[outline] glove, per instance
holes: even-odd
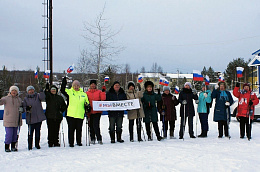
[[[193,89],[192,92],[195,96],[197,93],[196,89]]]
[[[254,105],[253,104],[252,100],[250,100],[249,103],[250,106]]]
[[[49,90],[50,89],[50,85],[47,81],[46,86],[46,90]]]
[[[225,106],[230,106],[230,104],[231,103],[227,102],[226,101]]]
[[[19,107],[18,109],[19,113],[23,113],[24,110],[23,107]]]
[[[215,90],[216,90],[220,87],[219,86],[217,83],[215,86]]]
[[[209,94],[205,93],[203,95],[206,99],[208,95]]]
[[[67,85],[67,77],[64,77],[62,81],[63,84]]]
[[[160,88],[159,88],[157,89],[156,89],[158,94],[160,94]]]
[[[236,87],[240,87],[240,83],[236,83]]]
[[[30,112],[30,111],[32,107],[33,106],[26,106],[26,112]]]
[[[86,103],[84,104],[85,110],[86,114],[87,113],[91,112],[91,108],[90,104]]]
[[[102,92],[105,92],[106,90],[106,86],[104,86],[106,85],[102,86]]]
[[[199,100],[195,100],[195,103],[198,104],[199,102]]]
[[[184,99],[182,102],[183,105],[186,105],[187,103],[186,99],[185,101]]]

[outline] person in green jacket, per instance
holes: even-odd
[[[208,127],[209,129],[208,122],[208,115],[210,110],[210,106],[212,101],[211,95],[211,91],[206,88],[208,87],[204,84],[202,84],[202,91],[200,92],[198,100],[199,100],[198,106],[199,120],[200,118],[201,127],[201,131],[202,131],[200,135],[197,136],[199,137],[207,137]]]
[[[84,118],[85,112],[85,108],[86,110],[88,106],[89,108],[89,101],[87,95],[80,87],[80,83],[78,80],[74,80],[72,84],[72,88],[68,89],[66,88],[67,82],[66,77],[64,77],[62,81],[61,90],[62,94],[64,94],[67,98],[67,107],[68,105],[66,117],[68,125],[68,131],[69,145],[70,147],[74,147],[74,134],[76,129],[76,141],[78,146],[82,146],[82,126]]]
[[[153,89],[154,87],[154,86],[153,82],[149,81],[146,81],[144,85],[145,87],[145,91],[141,100],[143,104],[144,113],[145,113],[144,121],[146,126],[146,130],[148,137],[148,141],[150,141],[152,140],[151,135],[151,122],[152,124],[154,129],[157,137],[158,142],[159,141],[162,139],[163,139],[160,135],[158,124],[158,115],[157,111],[156,102],[158,102],[162,100],[160,92],[160,89],[158,89],[158,94],[155,93]]]

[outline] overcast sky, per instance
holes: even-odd
[[[105,17],[114,30],[123,29],[115,39],[119,44],[127,48],[119,55],[114,63],[121,64],[129,63],[132,73],[144,66],[146,70],[150,70],[153,62],[156,62],[163,67],[164,72],[170,72],[175,73],[178,67],[181,72],[192,72],[193,69],[202,70],[203,66],[207,67],[211,66],[218,71],[224,71],[228,63],[235,58],[241,57],[247,60],[253,57],[251,54],[260,48],[260,0],[254,0],[247,1],[243,0],[125,0],[76,0],[72,1],[64,0],[54,0],[53,5],[53,24],[54,72],[61,72],[66,69],[72,64],[77,63],[77,59],[80,55],[80,49],[88,48],[88,45],[82,36],[84,34],[83,23],[86,21],[93,24],[95,18],[101,11],[106,2]],[[0,0],[0,62],[1,66],[6,65],[8,69],[13,70],[34,69],[38,65],[43,69],[43,52],[42,48],[43,44],[43,17],[42,19],[43,9],[42,0]]]

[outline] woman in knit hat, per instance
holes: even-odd
[[[95,141],[97,138],[98,144],[103,144],[102,139],[100,128],[100,125],[101,111],[93,111],[93,109],[90,109],[92,110],[88,113],[88,117],[90,130],[91,143],[95,145]],[[93,104],[93,101],[102,101],[106,100],[106,87],[104,86],[102,87],[102,91],[97,89],[97,81],[95,80],[90,80],[90,87],[86,93],[89,99],[90,104],[91,108]]]
[[[135,99],[139,99],[140,103],[140,109],[129,110],[128,112],[129,126],[130,141],[133,142],[134,142],[133,132],[134,120],[136,120],[137,133],[138,141],[143,141],[141,137],[141,118],[144,118],[145,115],[144,114],[143,107],[141,101],[142,96],[143,98],[143,93],[140,91],[136,91],[135,88],[135,83],[131,81],[128,83],[127,98],[128,100]]]
[[[160,135],[158,124],[158,115],[156,106],[156,102],[162,101],[161,100],[160,88],[159,90],[158,88],[158,94],[155,93],[153,89],[154,87],[154,86],[153,82],[149,81],[146,81],[144,85],[145,85],[145,91],[141,100],[142,100],[144,111],[145,115],[144,120],[148,137],[148,141],[152,141],[151,132],[151,124],[152,124],[157,137],[157,140],[160,141],[163,139]]]
[[[85,114],[87,107],[89,107],[89,102],[87,94],[84,92],[82,88],[80,88],[80,83],[78,80],[74,80],[72,84],[72,87],[70,89],[66,89],[67,81],[65,76],[62,81],[61,89],[61,93],[65,96],[67,97],[67,107],[68,105],[66,117],[68,125],[68,131],[69,145],[70,147],[74,147],[74,142],[75,142],[74,138],[75,132],[76,130],[76,141],[78,146],[82,146],[82,127]]]
[[[40,133],[42,122],[42,121],[46,120],[46,117],[43,110],[41,102],[45,100],[45,96],[44,92],[36,93],[34,87],[32,86],[28,86],[26,90],[27,90],[27,94],[23,102],[23,106],[26,111],[26,122],[28,125],[28,149],[31,150],[32,150],[33,140],[33,134],[35,130],[35,147],[38,149],[40,149]]]
[[[0,101],[0,105],[4,105],[4,109],[3,124],[5,128],[6,133],[5,140],[5,150],[6,152],[17,151],[17,149],[15,146],[18,138],[17,137],[17,133],[18,127],[22,126],[22,117],[21,113],[23,112],[23,108],[21,107],[22,103],[22,101],[20,97],[18,96],[19,90],[20,89],[16,86],[11,86],[9,90],[9,94],[6,96],[1,98]],[[11,151],[10,148],[10,143],[11,145]]]
[[[171,139],[174,138],[175,120],[177,120],[176,111],[175,105],[176,107],[179,103],[178,99],[173,95],[170,92],[170,88],[169,86],[165,86],[163,87],[162,102],[161,100],[158,104],[158,110],[160,114],[160,120],[161,120],[163,125],[162,125],[164,136],[164,138],[167,138],[168,123],[170,126],[170,137]]]
[[[240,90],[240,84],[238,83],[237,82],[236,86],[233,91],[233,95],[238,98],[238,102],[239,102],[237,109],[237,117],[240,118],[240,138],[243,139],[245,135],[245,127],[246,129],[246,135],[249,140],[251,139],[251,134],[252,122],[254,118],[254,113],[255,107],[259,102],[259,100],[254,92],[251,91],[250,86],[248,83],[243,84],[243,88],[244,89]],[[250,125],[249,122],[249,116],[250,118]]]
[[[184,85],[184,87],[180,93],[179,96],[179,103],[181,103],[180,112],[181,120],[179,136],[179,139],[183,139],[184,134],[185,130],[186,120],[188,117],[189,132],[190,138],[197,138],[194,136],[193,125],[193,117],[195,116],[195,112],[194,107],[193,100],[198,100],[198,98],[197,93],[195,89],[192,90],[192,87],[190,82],[186,82]]]

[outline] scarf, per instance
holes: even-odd
[[[221,91],[220,98],[222,100],[228,101],[228,97],[225,90],[223,91]]]

